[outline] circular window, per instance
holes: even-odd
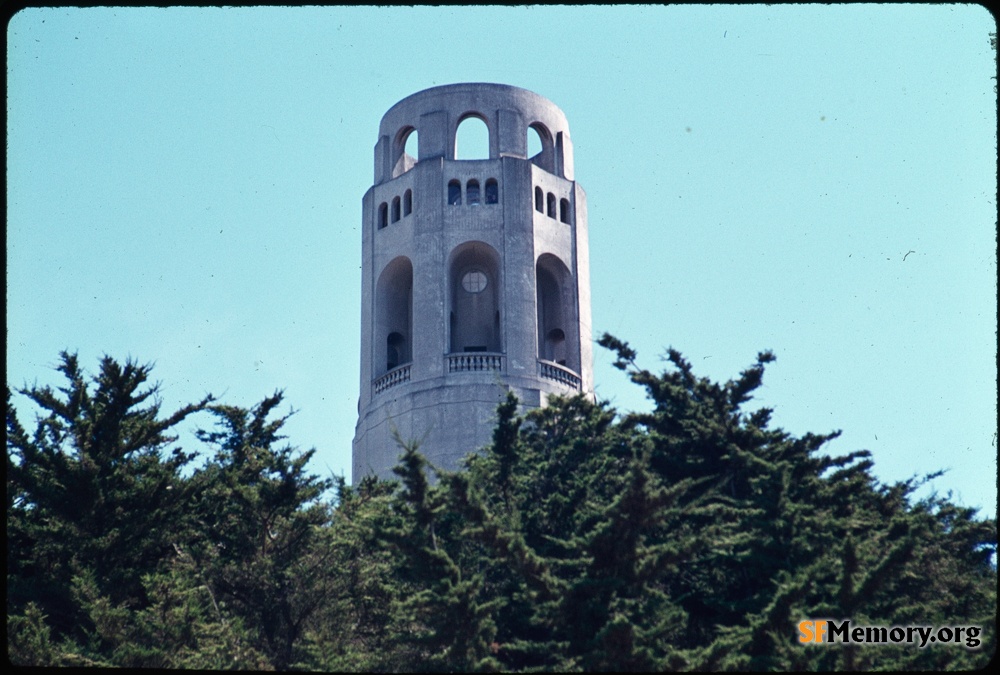
[[[487,285],[487,278],[484,273],[478,270],[472,270],[465,273],[462,279],[462,285],[465,290],[470,293],[478,293],[484,290]]]

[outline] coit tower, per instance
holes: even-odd
[[[415,93],[394,105],[382,118],[374,154],[374,182],[363,197],[361,346],[359,414],[353,446],[353,483],[370,474],[389,479],[401,451],[396,439],[419,441],[420,452],[437,468],[456,469],[462,457],[490,443],[498,403],[512,390],[525,408],[544,406],[548,396],[593,392],[589,260],[585,193],[574,178],[573,151],[567,119],[556,105],[533,92],[507,85],[470,83],[439,86]],[[484,124],[488,134],[488,155],[475,159],[456,159],[458,128],[467,124]],[[529,157],[529,135],[537,152]]]

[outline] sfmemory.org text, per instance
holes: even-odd
[[[800,643],[825,644],[843,643],[864,644],[916,644],[920,649],[932,644],[964,644],[967,648],[976,649],[981,645],[980,637],[982,630],[980,626],[947,626],[936,628],[929,626],[853,626],[850,620],[838,621],[827,619],[801,621],[798,625]]]

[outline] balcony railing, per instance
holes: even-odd
[[[446,354],[448,372],[504,371],[504,354],[497,353],[475,352],[463,352],[465,353]]]
[[[389,371],[385,374],[374,381],[374,393],[378,394],[398,384],[406,382],[410,380],[410,374],[411,364],[405,364]]]
[[[581,379],[577,374],[568,368],[559,364],[550,361],[542,360],[538,360],[540,376],[545,378],[550,379],[571,387],[577,390],[581,389]]]
[[[505,367],[505,356],[500,353],[490,353],[477,352],[473,353],[458,353],[445,355],[448,372],[478,372],[503,371]],[[581,390],[581,377],[568,368],[550,361],[538,360],[540,376],[557,382],[577,390]],[[393,369],[376,379],[373,384],[374,394],[379,394],[395,386],[410,381],[411,364],[408,363]]]

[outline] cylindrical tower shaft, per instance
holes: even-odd
[[[490,442],[497,405],[511,389],[525,407],[541,407],[549,396],[593,391],[586,197],[573,178],[572,146],[565,116],[553,103],[529,91],[499,84],[455,84],[424,90],[397,103],[383,117],[375,150],[374,183],[363,198],[362,259],[362,321],[359,414],[353,449],[353,482],[370,473],[388,479],[401,451],[396,439],[415,440],[433,466],[454,470],[462,457]],[[489,130],[488,157],[456,160],[456,137],[460,124],[475,117]],[[536,134],[542,150],[528,157],[528,134]],[[406,153],[416,133],[417,157]]]

